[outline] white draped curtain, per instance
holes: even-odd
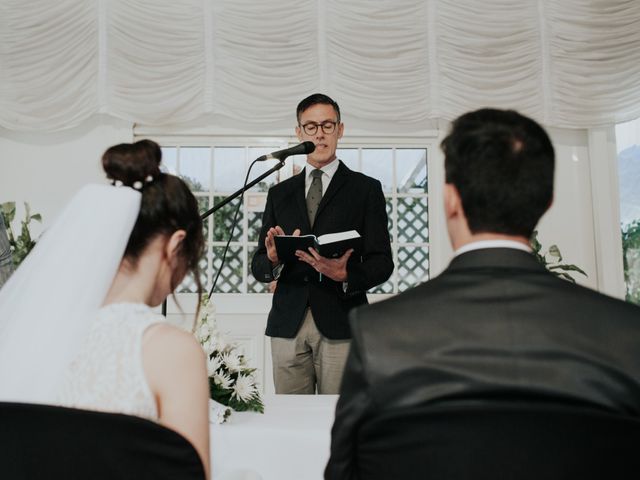
[[[611,124],[640,117],[640,0],[110,0],[0,0],[0,127],[21,131],[51,131],[75,127],[97,112],[147,125],[176,124],[210,116],[272,127],[291,127],[294,104],[310,93],[322,90],[338,99],[353,124],[402,125],[417,128],[434,118],[451,119],[463,112],[483,106],[513,107],[553,127],[584,128]]]

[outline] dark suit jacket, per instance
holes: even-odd
[[[444,405],[454,402],[493,400],[500,398],[544,399],[553,402],[590,405],[634,416],[640,416],[640,308],[554,277],[527,252],[512,249],[501,248],[471,251],[454,258],[447,270],[434,279],[390,300],[355,310],[352,314],[352,345],[345,371],[332,434],[331,457],[324,476],[329,479],[352,479],[353,458],[358,428],[362,421],[393,409],[427,404]]]
[[[305,171],[271,188],[268,194],[258,248],[252,260],[252,273],[258,281],[267,282],[273,280],[271,263],[267,257],[264,241],[269,228],[280,225],[288,235],[299,227],[302,235],[311,234],[319,235],[356,229],[363,238],[363,248],[360,256],[352,254],[347,265],[348,279],[348,290],[344,293],[342,282],[336,282],[324,276],[321,280],[319,274],[307,264],[301,261],[285,264],[279,278],[267,324],[266,332],[268,336],[291,338],[295,336],[303,319],[306,306],[310,306],[318,329],[326,337],[332,339],[350,339],[350,332],[347,314],[351,308],[367,303],[366,291],[388,279],[394,269],[388,231],[385,201],[380,182],[363,174],[351,171],[341,161],[320,203],[312,230],[308,217],[305,198]]]

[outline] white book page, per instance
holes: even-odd
[[[349,231],[341,232],[321,235],[317,239],[318,243],[321,245],[340,241],[355,238],[359,238],[360,234],[355,230],[351,230]]]

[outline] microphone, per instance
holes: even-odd
[[[310,141],[306,141],[295,146],[268,154],[267,155],[263,155],[256,159],[256,161],[263,161],[272,159],[276,159],[282,161],[289,156],[294,155],[307,154],[312,153],[315,149],[315,144]]]

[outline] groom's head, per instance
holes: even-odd
[[[453,241],[460,229],[456,222],[465,223],[471,235],[487,233],[529,238],[540,218],[551,204],[553,195],[554,159],[554,150],[548,135],[541,126],[534,121],[514,111],[508,110],[482,109],[462,115],[454,121],[450,133],[442,142],[441,146],[445,156],[445,205],[450,235]]]

